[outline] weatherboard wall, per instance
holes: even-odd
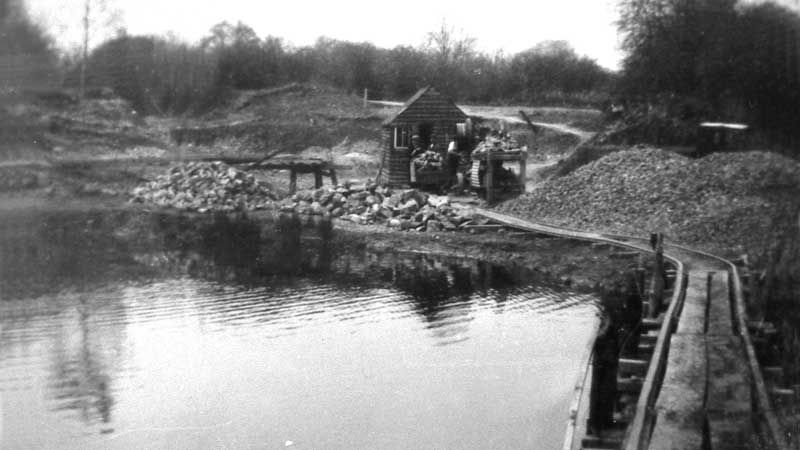
[[[394,137],[396,128],[409,128],[411,135],[420,134],[423,127],[430,127],[430,136],[426,141],[423,137],[423,145],[433,144],[435,148],[444,154],[450,141],[457,138],[457,124],[466,122],[468,116],[449,99],[432,88],[427,87],[422,89],[409,99],[398,113],[384,121],[382,139],[384,143],[386,177],[384,179],[390,186],[397,186],[408,185],[410,181],[410,148],[396,148]]]

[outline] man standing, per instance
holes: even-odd
[[[460,190],[461,189],[459,177],[460,156],[457,150],[457,145],[455,141],[451,141],[449,144],[446,157],[448,176],[448,188]]]
[[[425,151],[424,147],[421,144],[419,135],[414,134],[411,138],[410,157],[409,167],[410,179],[411,184],[416,182],[416,171],[415,158],[423,154]]]

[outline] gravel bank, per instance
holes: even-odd
[[[654,148],[634,148],[609,155],[580,168],[566,176],[549,180],[528,194],[500,205],[497,209],[525,218],[571,227],[641,235],[662,230],[670,240],[725,254],[746,252],[761,254],[780,233],[797,220],[800,203],[800,163],[773,153],[758,151],[713,154],[697,160]]]

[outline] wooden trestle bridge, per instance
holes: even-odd
[[[768,388],[757,360],[746,317],[740,269],[730,261],[699,251],[672,244],[663,244],[663,255],[674,269],[668,272],[668,287],[663,304],[650,311],[646,308],[639,329],[639,341],[635,356],[618,359],[616,391],[628,399],[628,408],[614,413],[615,427],[590,434],[586,430],[589,390],[587,379],[591,375],[590,362],[576,385],[568,421],[564,450],[617,449],[632,450],[655,449],[789,449],[790,440],[780,423],[771,396],[775,389]],[[651,242],[645,238],[584,232],[534,223],[477,208],[477,213],[500,225],[520,231],[591,241],[600,245],[612,245],[638,251],[652,252]]]

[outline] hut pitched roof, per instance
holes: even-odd
[[[400,111],[396,114],[383,122],[383,126],[392,126],[406,124],[425,122],[464,122],[468,117],[461,109],[456,106],[454,102],[429,86],[421,89],[405,103]]]

